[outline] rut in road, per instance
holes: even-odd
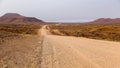
[[[47,34],[50,32],[46,29],[47,25],[43,26],[41,30],[42,34],[44,37],[43,43],[42,46],[42,59],[41,68],[120,68],[120,43],[118,42],[104,41],[100,40],[96,40],[84,38],[69,37],[65,36],[59,36],[51,35]]]

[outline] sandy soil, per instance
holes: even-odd
[[[40,45],[41,43],[39,38],[38,37],[40,36],[23,36],[25,37],[15,38],[10,40],[6,40],[6,42],[0,45],[0,68],[40,68],[40,62],[41,64],[40,58],[41,54],[40,56],[41,49],[41,45]]]
[[[42,59],[41,68],[120,68],[120,43],[118,42],[104,41],[100,40],[96,40],[84,38],[70,37],[62,36],[48,35],[46,31],[48,30],[44,29],[48,26],[44,26],[42,29],[42,34],[44,37],[42,45]]]

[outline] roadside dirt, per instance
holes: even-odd
[[[41,54],[40,56],[41,46],[41,39],[37,38],[40,36],[23,36],[25,37],[10,39],[12,40],[6,40],[6,42],[0,45],[0,68],[40,68],[40,62],[41,64],[40,58]]]
[[[107,41],[98,40],[83,38],[79,37],[81,38],[72,37],[60,36],[51,35],[47,34],[45,27],[48,27],[46,26],[45,25],[43,29],[42,27],[42,30],[44,38],[42,48],[42,59],[41,68],[120,68],[120,44],[119,42],[115,42]]]

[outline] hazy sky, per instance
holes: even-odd
[[[120,17],[120,0],[0,0],[0,16],[2,16],[4,14],[9,12],[14,13],[19,13],[23,15],[28,16],[36,17],[45,21],[84,21],[91,20],[99,18],[115,18]]]

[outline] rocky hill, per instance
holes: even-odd
[[[93,24],[120,24],[120,18],[113,19],[109,18],[101,18],[99,19],[98,19],[92,22],[89,23]]]
[[[0,23],[43,23],[43,21],[38,19],[34,17],[29,17],[23,16],[19,14],[15,13],[8,13],[0,17]]]

